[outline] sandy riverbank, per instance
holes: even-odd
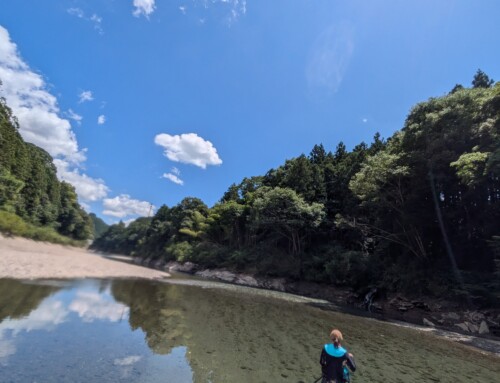
[[[0,278],[27,279],[46,279],[58,278],[62,279],[85,278],[137,278],[156,279],[170,276],[167,272],[161,271],[113,260],[88,251],[84,249],[34,241],[17,237],[11,238],[0,235]]]

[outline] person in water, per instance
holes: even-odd
[[[348,367],[353,373],[356,369],[355,361],[352,354],[348,353],[341,345],[343,338],[342,334],[338,329],[334,329],[330,334],[330,337],[333,343],[327,344],[323,347],[320,359],[320,363],[322,368],[322,383],[345,383],[350,382],[349,372]]]

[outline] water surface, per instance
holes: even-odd
[[[312,382],[320,375],[318,362],[321,347],[327,340],[331,327],[339,327],[345,334],[345,347],[355,355],[359,368],[353,377],[353,382],[498,382],[500,375],[500,358],[429,334],[376,321],[321,309],[308,304],[309,300],[288,295],[187,279],[175,279],[171,283],[136,280],[99,281],[95,280],[24,282],[0,279],[0,366],[2,382],[239,382]]]

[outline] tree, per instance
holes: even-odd
[[[473,88],[489,88],[493,85],[494,81],[494,80],[489,78],[484,72],[479,69],[478,69],[475,75],[474,76],[472,83]]]
[[[464,89],[464,87],[460,84],[456,84],[449,93],[450,94],[452,94]]]
[[[253,203],[253,214],[252,221],[257,228],[266,230],[277,233],[288,240],[291,253],[295,255],[299,254],[302,250],[304,238],[308,231],[318,227],[324,217],[323,205],[316,203],[309,204],[293,190],[279,187],[273,188],[262,187],[256,193]]]

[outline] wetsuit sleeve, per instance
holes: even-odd
[[[320,363],[322,370],[323,375],[325,374],[327,366],[327,362],[325,349],[323,347],[320,358]]]
[[[349,353],[346,353],[345,356],[347,362],[347,366],[348,366],[350,370],[354,372],[356,370],[356,366],[354,358],[349,355]]]

